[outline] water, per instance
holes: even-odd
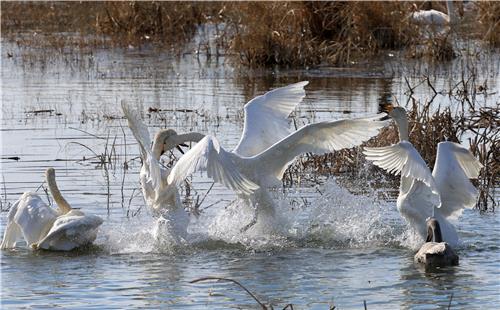
[[[392,196],[395,189],[371,190],[366,195],[355,195],[340,187],[333,177],[323,184],[289,189],[279,207],[284,227],[278,235],[238,234],[239,223],[250,219],[251,212],[233,205],[234,194],[215,185],[203,203],[209,207],[189,227],[193,235],[189,245],[173,247],[160,237],[138,190],[138,148],[122,116],[119,102],[123,99],[143,107],[145,121],[152,132],[164,127],[215,134],[227,150],[237,145],[242,126],[242,106],[250,99],[271,89],[301,80],[309,80],[306,99],[295,112],[297,126],[316,121],[375,114],[379,102],[391,97],[401,103],[407,102],[405,75],[414,86],[425,72],[440,91],[460,79],[453,70],[461,66],[462,59],[435,72],[421,64],[375,61],[366,69],[267,70],[253,71],[234,68],[227,59],[209,62],[192,54],[176,58],[149,50],[103,50],[63,54],[23,49],[3,41],[1,50],[13,52],[12,59],[2,53],[2,105],[1,136],[2,206],[4,210],[25,191],[36,191],[45,198],[41,185],[46,167],[55,167],[62,192],[71,204],[105,219],[95,246],[79,252],[65,253],[33,252],[21,249],[1,252],[2,308],[59,308],[258,308],[257,303],[235,284],[215,282],[192,284],[188,282],[208,275],[238,280],[262,301],[280,308],[291,302],[298,309],[362,308],[364,299],[370,309],[395,308],[436,309],[447,307],[453,293],[452,308],[496,308],[499,302],[500,253],[498,240],[499,214],[480,214],[474,210],[466,211],[457,226],[464,244],[459,248],[460,266],[428,274],[413,265],[413,255],[419,243],[396,211],[394,201],[379,199],[387,190]],[[499,89],[498,62],[493,66],[481,65],[479,75],[493,91]],[[194,194],[203,197],[212,184],[207,178],[196,174],[193,179]],[[432,99],[433,91],[420,85],[414,94],[423,101]],[[112,165],[103,165],[96,156],[109,153]],[[453,104],[446,95],[437,95],[442,104]],[[486,105],[499,100],[493,95],[483,99]],[[7,213],[3,211],[0,218],[3,233]],[[147,112],[149,108],[162,109],[158,112]],[[123,161],[128,163],[129,169],[123,170]]]

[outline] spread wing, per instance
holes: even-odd
[[[478,192],[469,179],[474,179],[478,177],[480,171],[483,166],[468,150],[453,142],[442,142],[438,144],[436,163],[432,174],[441,196],[442,206],[440,210],[441,214],[447,217],[456,218],[461,214],[464,208],[474,208],[476,201]]]
[[[373,162],[377,166],[395,175],[399,174],[403,177],[418,180],[424,183],[438,196],[439,192],[429,168],[418,152],[413,146],[412,144],[406,141],[402,141],[391,146],[383,147],[365,147],[363,152],[366,156],[366,159]]]
[[[270,91],[249,101],[244,107],[245,111],[244,129],[240,140],[233,152],[241,156],[248,157],[253,156],[263,151],[278,141],[289,135],[291,132],[288,117],[305,96],[305,92],[304,87],[308,84],[307,80]]]
[[[207,136],[201,140],[192,148],[182,156],[172,169],[167,180],[169,185],[173,184],[180,185],[186,177],[195,171],[200,170],[206,170],[208,177],[211,177],[215,181],[241,194],[251,194],[259,187],[240,173],[240,172],[231,159],[232,155],[222,148],[215,137]]]
[[[140,112],[135,108],[130,105],[123,100],[121,103],[122,109],[128,122],[128,125],[140,147],[141,151],[141,157],[145,166],[149,172],[149,177],[155,190],[159,190],[162,183],[161,180],[161,168],[157,159],[153,155],[151,148],[151,141],[148,129],[140,118]]]
[[[378,131],[388,123],[385,121],[381,121],[382,115],[372,117],[333,121],[328,121],[311,124],[305,126],[276,143],[266,150],[252,159],[257,164],[263,166],[267,174],[272,174],[276,179],[280,180],[285,170],[296,157],[302,154],[309,152],[317,154],[321,154],[352,147],[359,145],[365,141],[378,134]],[[269,186],[273,184],[266,184]]]

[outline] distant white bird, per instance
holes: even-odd
[[[477,190],[471,183],[469,179],[478,177],[482,165],[470,152],[456,143],[450,142],[440,142],[438,146],[436,162],[432,173],[418,152],[408,140],[408,122],[405,109],[401,107],[395,107],[391,104],[382,105],[382,110],[388,113],[396,121],[399,132],[400,142],[394,145],[385,147],[364,147],[364,153],[369,161],[391,173],[401,174],[400,192],[397,201],[397,208],[401,214],[419,234],[424,240],[426,236],[426,218],[435,217],[440,223],[443,240],[454,246],[458,244],[459,240],[455,227],[449,220],[458,218],[465,208],[471,208],[476,204]]]
[[[422,264],[427,268],[431,268],[458,265],[459,261],[459,257],[448,243],[443,241],[443,240],[439,223],[435,218],[430,218],[426,220],[427,232],[427,237],[426,241],[419,250],[414,257],[414,261],[417,263]]]
[[[452,1],[446,1],[447,10],[448,14],[435,10],[419,10],[411,13],[410,18],[412,22],[421,26],[426,27],[432,33],[442,33],[446,31],[448,26],[453,23],[455,19],[454,7]]]
[[[55,172],[53,168],[48,168],[46,172],[46,180],[50,191],[59,210],[54,209],[45,204],[39,196],[33,193],[24,193],[21,197],[11,208],[8,215],[8,221],[1,246],[2,249],[12,248],[16,247],[18,241],[23,238],[29,247],[36,249],[40,249],[64,251],[68,251],[78,247],[90,244],[96,239],[98,227],[104,222],[100,217],[93,215],[86,215],[81,211],[72,209],[65,199],[62,196],[57,186],[55,178]]]
[[[233,151],[229,152],[222,148],[215,137],[207,136],[199,142],[181,158],[173,168],[168,178],[169,184],[180,184],[185,177],[196,170],[206,169],[208,176],[220,183],[234,190],[243,200],[249,200],[256,208],[255,218],[246,228],[259,221],[260,217],[269,218],[274,216],[275,210],[268,188],[282,185],[281,180],[285,171],[297,156],[309,152],[320,154],[356,146],[376,135],[379,129],[386,125],[385,121],[380,121],[381,116],[346,120],[320,122],[307,125],[294,132],[291,131],[287,118],[305,95],[304,87],[309,82],[301,82],[273,90],[248,102],[245,106],[245,116],[244,129],[239,143]]]

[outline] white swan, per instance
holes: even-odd
[[[458,244],[458,235],[450,220],[455,219],[461,214],[464,208],[471,208],[475,205],[477,194],[476,188],[470,183],[469,179],[478,177],[482,165],[470,152],[456,143],[450,142],[439,142],[435,165],[432,173],[418,152],[408,140],[408,122],[405,109],[401,107],[394,107],[390,104],[382,105],[382,110],[388,113],[396,121],[399,132],[400,142],[391,146],[374,148],[365,146],[364,153],[369,161],[391,173],[397,174],[401,173],[400,192],[397,201],[397,207],[402,216],[407,220],[424,240],[426,236],[426,219],[433,216],[439,221],[444,241],[454,246]]]
[[[72,209],[65,199],[62,196],[57,186],[55,179],[55,172],[53,168],[46,169],[46,180],[51,194],[59,209],[58,211],[45,204],[39,196],[33,193],[24,193],[21,197],[11,208],[8,215],[8,222],[0,249],[15,248],[18,241],[23,238],[29,247],[37,249],[68,251],[78,247],[90,244],[96,239],[98,227],[104,222],[100,217],[93,215],[86,215],[81,211]]]
[[[301,82],[271,91],[262,96],[256,97],[245,105],[245,116],[244,129],[239,143],[233,151],[229,152],[222,148],[215,137],[207,136],[199,142],[181,158],[173,168],[168,178],[170,184],[180,184],[187,175],[198,169],[206,170],[208,175],[216,181],[236,191],[239,197],[250,201],[256,208],[255,218],[246,228],[256,223],[261,218],[273,218],[275,210],[273,201],[267,189],[274,186],[281,186],[283,173],[296,157],[307,152],[319,154],[356,146],[376,135],[379,129],[386,125],[385,121],[380,121],[381,116],[346,120],[320,122],[307,125],[294,132],[290,130],[287,118],[305,95],[304,87],[309,82]]]
[[[455,16],[453,2],[451,1],[446,1],[447,12],[448,14],[435,10],[421,10],[413,12],[410,16],[412,22],[422,26],[431,27],[431,31],[442,32],[451,24],[455,21]]]
[[[197,142],[205,136],[198,133],[177,134],[173,129],[167,129],[161,130],[155,135],[154,142],[151,147],[150,135],[146,126],[139,117],[140,112],[122,100],[122,108],[128,122],[128,125],[139,145],[141,152],[141,158],[143,162],[140,172],[140,181],[141,187],[147,206],[152,210],[155,215],[159,215],[158,223],[170,232],[174,238],[180,237],[185,239],[187,235],[187,227],[189,223],[189,217],[181,203],[177,185],[173,185],[167,180],[170,170],[160,166],[159,162],[160,158],[163,153],[187,142]]]
[[[426,241],[419,250],[414,257],[414,262],[422,264],[427,268],[441,267],[448,266],[454,266],[459,264],[459,258],[451,246],[443,240],[439,223],[435,218],[430,218],[426,220],[427,232],[427,237]]]

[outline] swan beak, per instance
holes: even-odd
[[[176,148],[183,154],[185,154],[181,147],[179,146],[181,145],[176,146]]]
[[[386,112],[384,113],[390,114],[390,113],[394,108],[393,104],[389,103],[382,103],[380,104],[379,105],[379,113],[382,112]]]

